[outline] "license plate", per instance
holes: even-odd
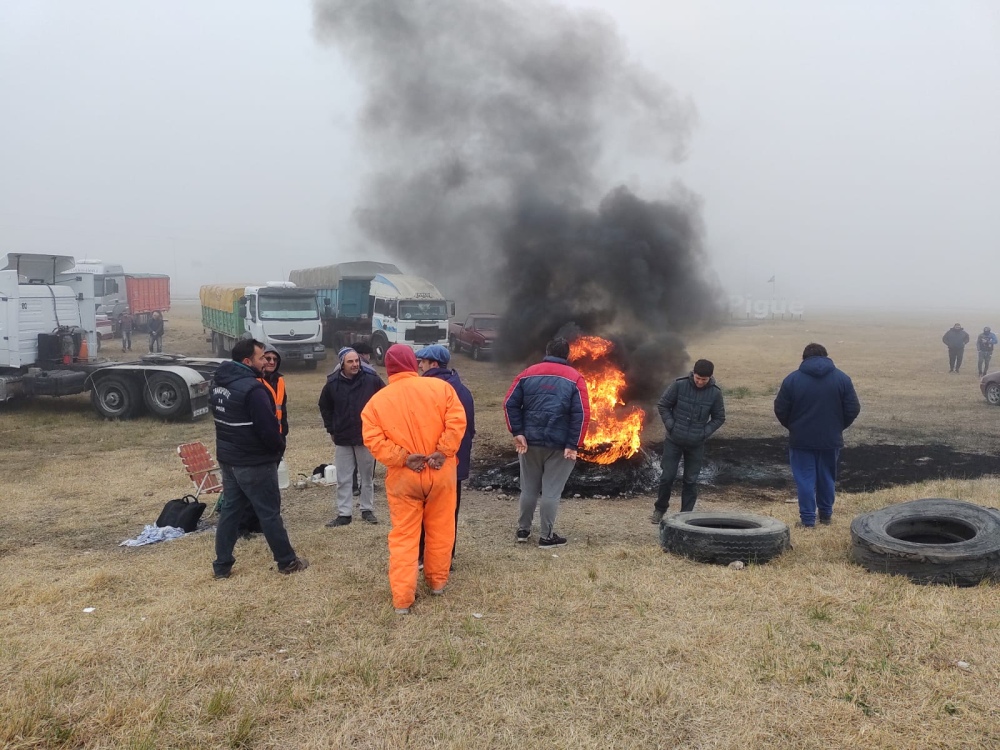
[[[303,355],[304,359],[308,360],[313,359],[314,355],[311,353],[306,353]]]
[[[206,415],[209,411],[209,407],[201,407],[194,410],[193,415],[195,417]]]

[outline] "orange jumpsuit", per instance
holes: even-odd
[[[395,608],[410,608],[415,598],[418,573],[418,551],[421,527],[425,529],[424,577],[433,590],[443,589],[448,581],[455,527],[457,452],[466,428],[465,411],[453,386],[443,380],[419,377],[417,372],[404,371],[389,375],[387,386],[370,398],[361,415],[363,440],[376,459],[387,466],[386,489],[392,528],[388,535],[389,557],[389,579]],[[436,471],[428,466],[416,473],[405,465],[406,457],[411,454],[429,455],[438,451],[447,457],[443,467]]]

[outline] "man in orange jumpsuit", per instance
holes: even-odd
[[[465,410],[454,388],[442,379],[419,377],[415,353],[407,345],[395,344],[384,355],[389,384],[373,395],[361,413],[363,441],[377,460],[387,466],[386,489],[392,528],[388,536],[389,554],[389,579],[396,614],[407,614],[415,598],[418,574],[418,549],[422,527],[425,531],[424,576],[434,595],[442,594],[447,583],[455,532],[457,453],[466,429]]]

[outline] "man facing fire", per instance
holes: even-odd
[[[658,495],[650,521],[659,525],[669,506],[671,491],[682,457],[684,464],[681,503],[681,512],[693,512],[697,499],[697,480],[703,465],[705,441],[724,424],[726,418],[722,391],[713,378],[714,364],[705,358],[695,362],[692,373],[671,383],[658,402],[658,410],[667,432],[663,450],[662,471]]]
[[[548,343],[543,361],[526,369],[517,376],[507,394],[504,405],[508,429],[513,436],[520,466],[520,515],[515,540],[524,544],[528,541],[535,509],[541,496],[539,548],[564,546],[568,541],[554,532],[554,524],[562,491],[571,473],[589,426],[590,404],[586,381],[578,371],[568,364],[570,345],[564,338],[556,338]]]

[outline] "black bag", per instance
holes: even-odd
[[[196,497],[189,494],[179,499],[172,499],[166,503],[156,522],[156,526],[161,527],[168,526],[182,528],[186,534],[195,530],[198,522],[206,508],[206,504],[198,501]]]

